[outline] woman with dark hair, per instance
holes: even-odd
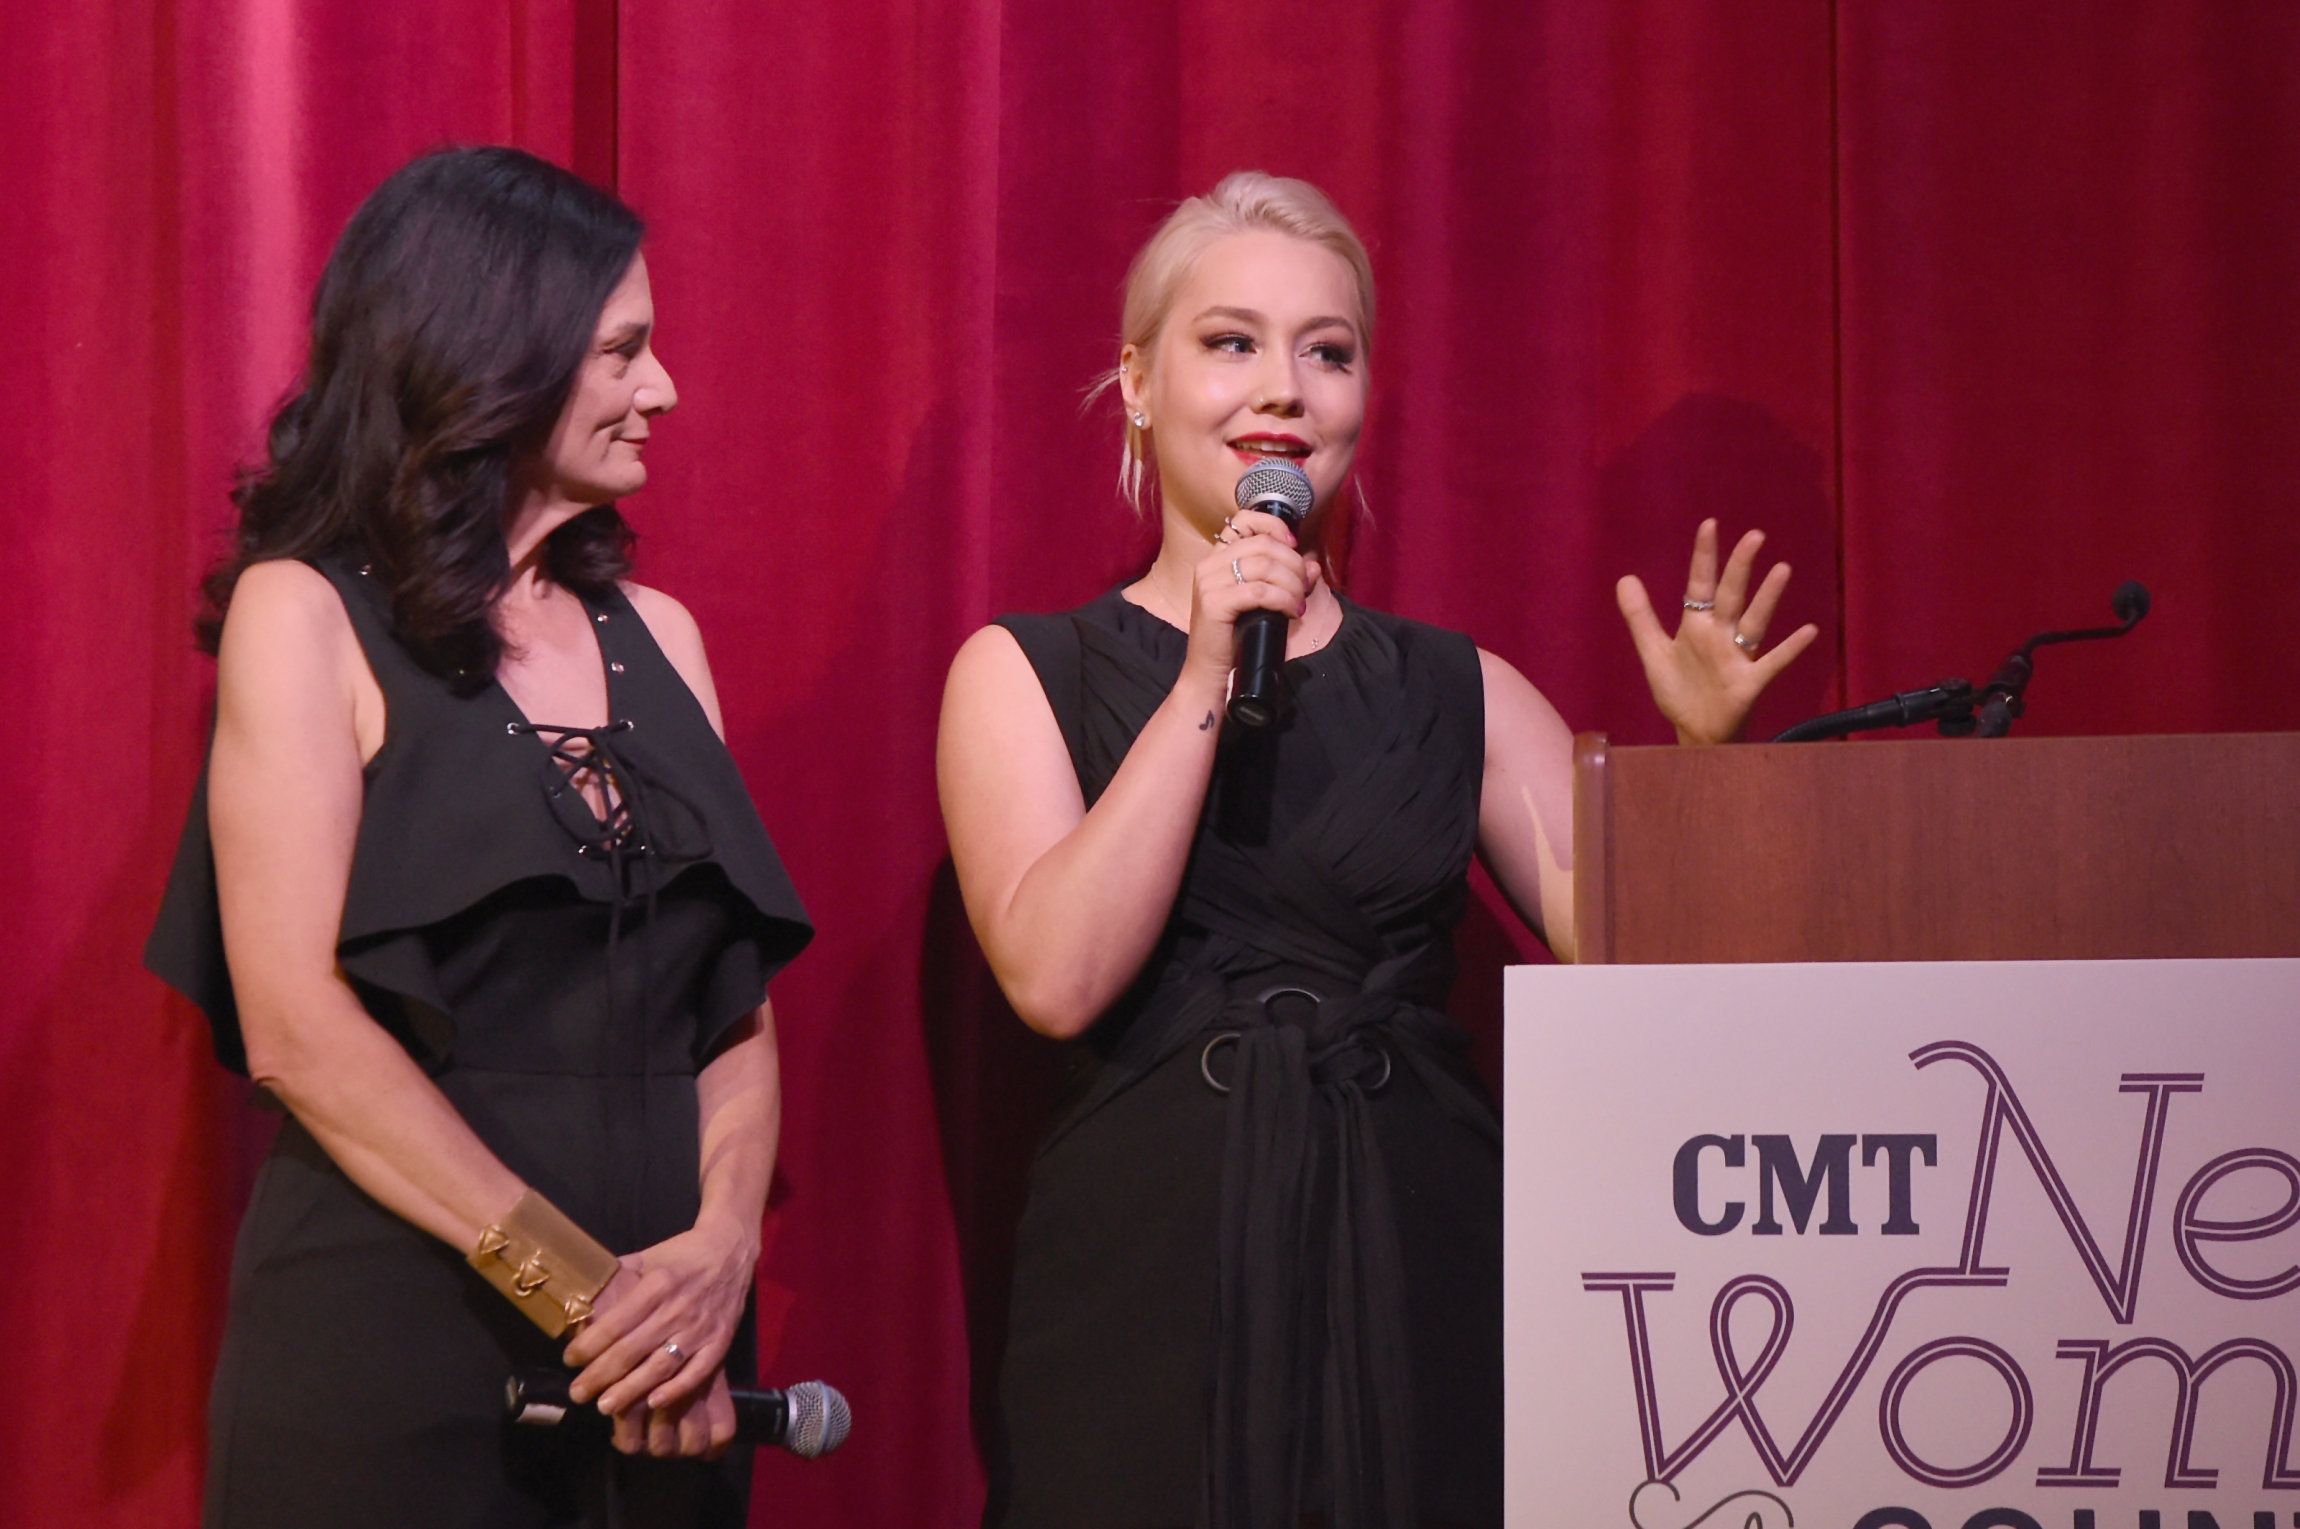
[[[236,550],[210,579],[202,635],[219,660],[215,739],[146,961],[208,1013],[220,1055],[287,1109],[241,1228],[212,1406],[206,1521],[231,1525],[741,1524],[749,1495],[728,1392],[756,1362],[747,1316],[781,1105],[768,979],[812,933],[727,751],[700,635],[677,601],[626,580],[631,536],[614,503],[645,483],[645,443],[677,394],[652,345],[654,311],[637,218],[611,197],[524,152],[483,147],[432,153],[394,173],[354,214],[322,274],[304,383],[273,420],[268,461],[241,486]],[[501,1419],[506,1377],[564,1361],[613,1433],[514,1429]]]
[[[1115,383],[1126,405],[1121,484],[1132,498],[1154,488],[1162,542],[1144,576],[1067,615],[1006,617],[968,640],[949,673],[938,752],[942,799],[962,895],[991,967],[1026,1024],[1079,1045],[1070,1082],[1037,1160],[1018,1238],[989,1522],[1010,1529],[1493,1526],[1502,1514],[1501,1216],[1498,1118],[1443,1007],[1474,852],[1527,923],[1566,959],[1573,953],[1570,731],[1516,669],[1459,635],[1352,604],[1324,577],[1319,536],[1348,480],[1366,407],[1375,297],[1365,248],[1329,201],[1306,183],[1243,172],[1174,211],[1129,271]],[[1720,570],[1712,522],[1699,528],[1681,624],[1665,633],[1634,578],[1619,593],[1656,699],[1687,743],[1733,737],[1760,691],[1816,634],[1809,625],[1760,653],[1788,569],[1750,586],[1759,538],[1745,536]],[[1224,722],[1240,616],[1283,612],[1292,713],[1256,730]],[[1298,533],[1276,516],[1233,508],[1240,477],[1281,460],[1306,474],[1310,507]]]

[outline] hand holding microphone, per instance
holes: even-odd
[[[814,1459],[839,1447],[851,1431],[852,1413],[842,1393],[820,1381],[806,1381],[784,1390],[735,1388],[731,1393],[737,1420],[736,1442],[782,1448],[802,1458]],[[505,1416],[512,1422],[534,1427],[604,1428],[608,1420],[593,1407],[572,1402],[567,1393],[571,1374],[555,1370],[532,1370],[510,1377],[505,1386]]]
[[[1227,715],[1232,722],[1249,727],[1265,727],[1281,713],[1285,698],[1284,655],[1289,622],[1286,612],[1262,608],[1241,613],[1235,624],[1235,668]],[[1241,478],[1233,495],[1240,511],[1253,510],[1276,515],[1292,531],[1298,531],[1314,502],[1314,490],[1306,473],[1294,462],[1280,458],[1253,466]],[[1235,559],[1231,569],[1241,583],[1246,581]]]

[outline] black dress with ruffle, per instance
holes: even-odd
[[[499,684],[459,697],[396,642],[382,590],[340,557],[317,564],[337,588],[387,703],[387,740],[369,764],[337,955],[367,1011],[405,1046],[495,1154],[614,1252],[631,1252],[689,1228],[700,1206],[697,1074],[728,1027],[760,1005],[768,978],[808,942],[810,926],[731,758],[698,703],[619,591],[589,605],[607,676],[610,726],[583,731],[529,723]],[[348,1179],[291,1116],[261,1168],[235,1250],[227,1323],[211,1401],[206,1521],[212,1525],[349,1526],[740,1525],[747,1509],[747,1450],[714,1464],[623,1459],[598,1438],[506,1424],[501,1392],[513,1370],[558,1364],[559,1342],[546,1338],[448,1247],[383,1208]],[[221,938],[202,778],[145,962],[209,1015],[220,1061],[246,1069]],[[610,764],[624,809],[604,824],[566,779],[569,754],[587,748]],[[727,1367],[745,1381],[756,1357],[746,1322]]]
[[[1323,650],[1287,663],[1293,709],[1268,730],[1226,729],[1178,899],[1142,979],[1085,1036],[1033,1176],[1018,1238],[987,1522],[1005,1529],[1330,1527],[1499,1524],[1501,1507],[1501,1209],[1498,1117],[1443,1006],[1477,827],[1485,753],[1480,660],[1467,637],[1345,603],[1342,624]],[[1069,615],[1003,618],[1038,674],[1091,806],[1177,678],[1187,636],[1112,593]]]

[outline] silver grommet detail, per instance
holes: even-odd
[[[520,733],[520,728],[519,723],[506,723],[506,734],[516,736]]]
[[[597,613],[594,618],[596,623],[603,624],[608,622],[610,616],[606,613]]]
[[[1390,1054],[1386,1048],[1374,1048],[1382,1063],[1380,1078],[1365,1087],[1365,1091],[1369,1094],[1380,1092],[1391,1081],[1392,1067]]]
[[[1230,1086],[1217,1080],[1212,1072],[1211,1059],[1216,1049],[1226,1043],[1235,1044],[1240,1038],[1238,1032],[1225,1032],[1212,1036],[1201,1053],[1201,1074],[1208,1087],[1218,1094],[1226,1095],[1231,1092]]]
[[[626,672],[626,667],[621,661],[611,661],[609,665],[610,672],[614,674],[621,674]]]

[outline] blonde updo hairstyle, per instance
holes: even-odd
[[[1168,319],[1177,293],[1204,251],[1220,238],[1264,229],[1320,245],[1342,259],[1351,271],[1358,296],[1358,328],[1362,352],[1370,357],[1375,311],[1373,274],[1367,250],[1347,220],[1321,191],[1306,181],[1240,170],[1225,177],[1209,194],[1185,200],[1169,215],[1134,258],[1126,277],[1122,310],[1121,355],[1127,345],[1146,358]],[[1125,415],[1119,490],[1139,514],[1150,478],[1147,433]],[[1094,386],[1090,399],[1119,382],[1122,370],[1116,366]]]

